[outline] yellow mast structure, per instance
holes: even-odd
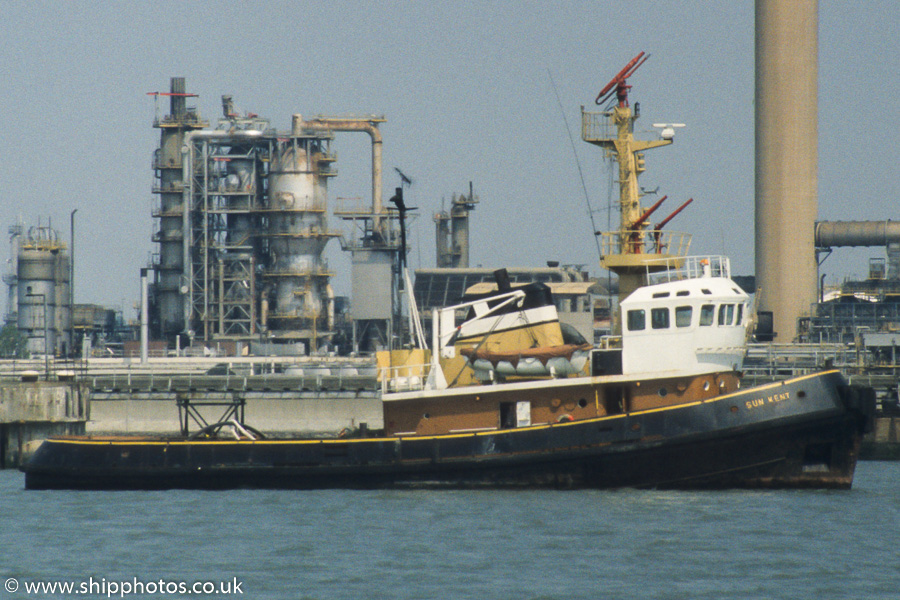
[[[594,232],[601,237],[601,266],[616,273],[618,277],[620,301],[646,283],[645,278],[648,273],[679,265],[678,258],[686,256],[691,236],[682,233],[662,232],[662,227],[693,200],[689,200],[652,229],[648,219],[667,197],[662,198],[646,211],[641,204],[642,193],[638,183],[638,176],[645,171],[643,151],[672,144],[673,140],[672,129],[663,132],[663,139],[647,141],[633,139],[634,121],[640,116],[638,103],[633,112],[629,103],[627,78],[650,57],[642,51],[630,62],[601,90],[595,101],[598,105],[604,104],[615,92],[618,104],[609,112],[587,112],[582,105],[582,139],[586,142],[602,147],[614,157],[618,164],[620,219],[619,230],[612,232]]]

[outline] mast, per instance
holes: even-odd
[[[678,261],[668,261],[660,259],[675,259],[685,256],[690,242],[690,236],[686,234],[660,231],[660,227],[669,221],[673,214],[654,230],[648,220],[651,215],[667,197],[661,199],[648,209],[643,208],[641,202],[642,193],[638,183],[638,176],[645,171],[644,151],[672,144],[674,139],[670,124],[659,140],[635,140],[634,135],[634,121],[640,117],[639,103],[632,109],[628,100],[629,85],[626,80],[650,57],[642,52],[630,61],[601,91],[594,102],[599,105],[605,104],[615,92],[617,103],[611,110],[600,112],[585,111],[582,105],[582,140],[604,148],[618,163],[620,223],[617,232],[594,232],[601,237],[601,266],[616,273],[619,281],[619,301],[646,283],[645,274],[678,265]]]

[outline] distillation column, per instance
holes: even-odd
[[[33,354],[61,355],[71,351],[72,331],[72,320],[69,290],[69,259],[65,244],[58,241],[58,233],[47,226],[29,229],[27,237],[20,240],[17,262],[17,301],[18,305],[17,328],[27,337],[27,350]]]
[[[452,229],[452,250],[458,258],[456,262],[459,268],[469,268],[469,214],[475,207],[475,205],[478,201],[474,194],[471,181],[470,183],[468,197],[461,195],[457,196],[453,200],[451,211]]]
[[[445,268],[450,266],[452,258],[450,248],[450,217],[447,211],[443,210],[435,214],[433,218],[436,226],[436,264],[437,268]]]
[[[435,214],[437,258],[436,264],[438,268],[467,268],[469,264],[469,214],[478,202],[470,181],[468,197],[462,194],[453,196],[450,213],[445,210]]]
[[[159,197],[159,206],[152,216],[159,219],[159,225],[152,241],[159,243],[159,257],[155,267],[156,276],[155,293],[157,301],[158,320],[155,333],[161,337],[171,337],[185,330],[184,307],[185,282],[184,278],[186,229],[183,191],[182,148],[186,132],[203,128],[208,124],[201,121],[195,111],[189,111],[186,106],[186,98],[192,95],[185,93],[185,81],[183,77],[173,77],[170,82],[170,92],[166,95],[170,96],[170,114],[154,121],[154,127],[160,128],[160,147],[154,152],[153,166],[157,180],[153,190]]]
[[[756,0],[756,30],[755,53],[756,66],[755,113],[756,169],[755,177],[756,231],[755,267],[760,312],[771,312],[778,342],[790,342],[796,338],[798,331],[798,318],[809,313],[810,307],[817,299],[816,263],[814,241],[814,226],[817,213],[817,0]]]
[[[326,150],[331,135],[327,133],[315,133],[293,137],[277,142],[269,172],[268,195],[268,227],[263,235],[268,238],[269,269],[263,274],[267,281],[270,330],[276,339],[308,339],[312,350],[316,348],[318,338],[330,335],[333,324],[329,317],[332,312],[328,269],[322,254],[329,239],[340,235],[327,229],[327,180],[332,174],[329,168],[334,157]]]

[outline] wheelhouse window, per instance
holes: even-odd
[[[711,326],[713,323],[715,312],[715,306],[711,304],[706,304],[701,307],[700,314],[700,320],[699,322],[700,326]]]
[[[627,311],[627,326],[629,331],[635,331],[644,330],[646,326],[646,320],[645,311],[642,309],[636,309]]]
[[[651,327],[654,329],[667,329],[670,325],[669,308],[653,308],[651,311]]]
[[[722,304],[719,308],[718,321],[718,325],[723,326],[731,325],[734,317],[734,304]]]
[[[740,304],[738,305],[737,306],[737,315],[735,323],[735,325],[741,325],[742,323],[743,311],[744,304]]]
[[[692,316],[692,306],[679,306],[675,308],[675,319],[676,327],[682,328],[691,326]]]

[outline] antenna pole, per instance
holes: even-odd
[[[576,149],[570,127],[569,126],[564,109],[559,96],[558,90],[551,72],[548,67],[548,75],[558,103],[570,143],[575,160],[581,183],[584,194],[587,211],[591,224],[594,239],[599,258],[602,259],[602,255],[599,238],[598,239],[599,231],[596,225],[593,212],[590,201],[581,164]]]

